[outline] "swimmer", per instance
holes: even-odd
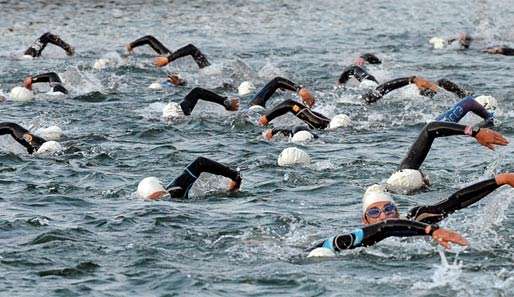
[[[154,177],[148,177],[142,180],[138,185],[138,194],[143,198],[153,200],[158,200],[163,198],[168,195],[172,198],[180,198],[187,199],[189,191],[195,182],[203,172],[219,175],[229,178],[228,190],[232,192],[237,191],[240,187],[242,179],[239,172],[215,161],[202,157],[196,159],[185,168],[182,174],[173,180],[169,185],[164,188],[158,179]]]
[[[492,100],[480,100],[484,99],[494,98],[490,96],[469,96],[465,97],[446,112],[440,115],[436,119],[436,121],[440,121],[458,123],[469,111],[477,115],[483,119],[483,121],[477,125],[480,127],[485,127],[494,126],[494,119],[495,115],[493,111],[496,107],[494,102],[490,102]]]
[[[151,89],[167,89],[175,87],[183,86],[187,86],[187,82],[183,79],[181,77],[178,73],[174,72],[172,73],[168,73],[166,80],[163,82],[156,82],[152,83],[149,87]]]
[[[490,48],[483,49],[482,52],[485,52],[491,54],[497,54],[509,56],[514,56],[514,48],[504,47],[488,47]]]
[[[49,43],[53,44],[65,50],[68,56],[72,56],[74,53],[74,48],[67,43],[63,41],[60,37],[49,32],[47,32],[39,37],[25,52],[24,55],[34,57],[39,57],[46,46]]]
[[[271,140],[274,136],[278,134],[287,137],[293,138],[298,135],[299,131],[304,133],[306,132],[310,134],[313,139],[319,138],[318,137],[318,135],[314,134],[310,128],[303,126],[296,126],[290,129],[286,128],[278,128],[268,129],[262,133],[263,137],[263,138],[267,140]],[[307,135],[309,134],[304,134]]]
[[[504,146],[508,144],[508,140],[499,133],[489,129],[485,128],[466,126],[454,123],[446,122],[431,122],[424,127],[417,139],[410,148],[406,156],[402,161],[397,172],[396,172],[386,181],[386,187],[389,191],[396,192],[402,192],[409,193],[419,189],[430,185],[428,180],[419,169],[427,156],[435,139],[441,137],[445,137],[457,135],[466,135],[475,138],[478,143],[492,150],[495,150],[495,145],[499,145]]]
[[[371,53],[366,53],[361,55],[354,61],[354,65],[363,66],[367,63],[370,64],[381,64],[382,62],[377,56]]]
[[[219,104],[229,111],[237,111],[239,108],[239,99],[235,97],[229,98],[219,95],[211,91],[202,88],[196,87],[187,94],[181,103],[178,104],[173,102],[169,103],[165,108],[164,115],[166,117],[174,117],[182,115],[190,116],[197,103],[199,99]],[[167,115],[168,111],[171,112],[169,116]]]
[[[453,213],[476,203],[504,184],[514,188],[514,173],[504,173],[497,175],[493,178],[470,185],[456,192],[446,199],[432,205],[415,207],[409,210],[406,216],[407,220],[401,219],[397,206],[390,195],[379,190],[368,190],[363,197],[362,223],[366,226],[356,230],[349,234],[335,236],[320,243],[317,247],[323,247],[334,251],[372,245],[389,236],[398,236],[431,235],[435,241],[448,249],[451,242],[466,246],[465,240],[456,233],[443,231],[435,225]]]
[[[45,82],[49,83],[50,87],[51,87],[53,92],[60,92],[64,94],[68,94],[68,90],[62,85],[62,82],[57,73],[53,72],[49,72],[49,73],[40,74],[35,76],[29,76],[24,79],[23,83],[24,87],[28,89],[28,90],[32,90],[32,85],[35,83],[41,83]]]
[[[281,77],[276,77],[268,82],[254,97],[250,103],[250,106],[259,106],[265,109],[266,103],[278,89],[287,90],[292,91],[297,93],[304,103],[311,107],[315,104],[315,100],[310,91],[301,85],[296,84],[291,81]]]
[[[373,64],[381,64],[381,60],[375,55],[370,53],[367,53],[360,56],[355,60],[353,64],[345,68],[339,78],[337,84],[344,84],[353,77],[360,82],[364,80],[369,80],[374,82],[378,84],[378,82],[375,77],[370,74],[363,68],[366,63]]]
[[[44,139],[29,132],[29,131],[17,124],[8,122],[0,123],[0,135],[11,135],[15,141],[24,146],[29,154],[46,152],[60,150],[61,148],[59,144],[55,141],[48,141]]]
[[[149,45],[152,49],[160,55],[159,57],[155,58],[154,63],[157,67],[162,67],[177,59],[190,55],[198,65],[200,69],[211,65],[205,56],[197,47],[192,44],[189,44],[173,52],[164,46],[161,42],[151,35],[147,35],[132,42],[127,45],[126,47],[129,54],[132,53],[133,49],[137,47],[145,45]]]
[[[260,126],[265,126],[274,119],[280,116],[284,115],[289,112],[293,113],[296,117],[305,122],[310,128],[317,129],[324,129],[329,127],[331,120],[327,117],[317,112],[311,110],[309,107],[297,102],[293,100],[286,100],[267,111],[260,117],[258,122]]]

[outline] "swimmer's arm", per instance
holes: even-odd
[[[74,48],[70,45],[64,41],[57,35],[49,33],[48,38],[48,43],[50,43],[55,45],[65,50],[67,55],[72,56],[74,53]]]
[[[349,80],[352,75],[354,75],[355,68],[359,66],[353,65],[350,66],[344,69],[339,78],[338,81],[339,84],[344,84]]]
[[[149,45],[154,51],[160,55],[168,55],[172,52],[167,48],[158,40],[153,36],[149,35],[146,35],[132,42],[127,45],[127,49],[130,53],[135,48],[145,45]]]
[[[8,122],[0,123],[0,135],[5,135],[9,134],[13,137],[15,141],[22,145],[26,148],[28,153],[31,154],[36,151],[38,147],[31,144],[28,140],[32,140],[41,142],[41,144],[46,141],[41,138],[31,134],[29,131],[17,124]]]
[[[293,135],[293,131],[290,129],[273,128],[271,131],[271,135],[274,136],[279,133],[287,137],[291,136]]]
[[[199,99],[215,103],[222,105],[225,109],[230,110],[237,110],[239,106],[239,101],[236,99],[228,99],[227,97],[221,96],[211,91],[201,88],[197,87],[190,91],[186,96],[180,105],[185,115],[190,115],[197,103]]]
[[[166,64],[171,62],[177,59],[190,55],[195,61],[199,67],[200,68],[204,68],[210,65],[211,65],[204,54],[195,46],[193,44],[189,44],[185,46],[172,53],[168,54],[165,58],[167,59],[167,63]]]
[[[298,85],[291,81],[281,77],[276,77],[270,81],[258,92],[250,103],[250,105],[259,105],[265,107],[266,103],[272,96],[276,91],[279,88],[284,90],[288,90],[298,92],[303,86]]]
[[[503,55],[510,56],[514,56],[514,49],[512,48],[502,48],[501,54]]]
[[[451,81],[446,79],[441,79],[437,81],[437,85],[438,85],[446,90],[455,94],[460,98],[463,98],[471,94],[471,92],[469,92],[464,89],[458,85]]]
[[[369,91],[361,97],[368,103],[373,103],[377,101],[390,92],[396,89],[406,86],[411,83],[412,83],[416,76],[407,77],[399,78],[386,82],[378,86],[373,90]]]
[[[34,76],[31,77],[32,83],[41,83],[45,82],[52,83],[50,82],[62,83],[62,82],[56,72],[50,72],[48,73],[41,74]]]
[[[263,116],[267,119],[267,122],[269,122],[276,118],[281,116],[289,112],[295,113],[295,114],[306,107],[303,105],[295,101],[291,100],[286,100],[276,106],[270,110],[266,112]]]

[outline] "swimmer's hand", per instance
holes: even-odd
[[[262,134],[263,138],[266,140],[271,140],[273,136],[272,131],[272,129],[269,129],[265,130]]]
[[[75,48],[73,47],[69,47],[68,49],[67,47],[66,54],[69,56],[73,56],[75,52]]]
[[[125,47],[127,51],[128,56],[129,55],[132,54],[133,50],[132,46],[130,44],[126,44]]]
[[[492,54],[500,54],[502,53],[502,49],[499,47],[488,47],[490,48],[486,48],[482,50],[482,52],[486,52]]]
[[[29,90],[32,90],[32,76],[29,76],[25,78],[23,82],[23,86]]]
[[[266,116],[264,115],[263,115],[259,118],[258,123],[260,126],[264,126],[268,124],[269,122]]]
[[[504,173],[496,175],[495,179],[497,184],[501,186],[502,185],[508,185],[512,187],[514,187],[514,173]]]
[[[230,180],[228,184],[228,190],[231,192],[235,192],[239,190],[241,184],[242,178],[238,175],[236,179],[234,180]]]
[[[239,109],[240,103],[238,98],[234,97],[231,98],[226,100],[226,102],[225,106],[226,110],[231,111],[236,111]]]
[[[161,67],[166,66],[169,62],[168,58],[163,56],[159,56],[154,59],[154,65],[157,67]]]
[[[301,88],[298,92],[298,94],[304,103],[311,108],[314,104],[315,103],[315,99],[313,95],[311,94],[309,90],[305,88]]]
[[[482,145],[487,147],[492,150],[495,150],[495,145],[500,145],[504,146],[508,144],[509,143],[507,139],[503,137],[503,135],[495,131],[485,128],[481,128],[477,134],[475,136],[476,140]]]
[[[431,82],[421,77],[416,76],[413,80],[412,82],[419,88],[417,89],[424,90],[429,89],[433,91],[433,92],[437,92],[438,86]]]
[[[439,228],[431,233],[432,238],[439,244],[443,246],[446,249],[450,249],[450,243],[457,244],[463,246],[468,246],[469,244],[467,240],[459,234],[457,232],[442,228]],[[427,228],[432,228],[432,226],[428,226]]]

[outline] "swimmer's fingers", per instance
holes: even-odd
[[[504,173],[496,175],[495,179],[497,184],[501,186],[502,185],[508,185],[512,187],[514,187],[514,173]]]
[[[127,51],[127,52],[130,56],[131,53],[132,55],[133,49],[130,44],[126,44],[125,47]]]
[[[493,131],[495,133],[494,136],[495,144],[500,145],[507,145],[509,142],[503,135],[497,132]]]
[[[237,111],[239,109],[240,105],[239,99],[237,98],[232,98],[230,102],[230,106],[228,110],[233,111]]]
[[[262,133],[263,138],[267,140],[271,140],[273,136],[272,131],[272,129],[268,129]]]
[[[432,237],[437,241],[437,243],[448,249],[450,248],[450,243],[459,244],[457,245],[465,246],[469,245],[468,241],[466,239],[456,232],[447,229],[441,228],[436,230],[432,233]]]

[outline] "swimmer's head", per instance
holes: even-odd
[[[315,103],[315,99],[314,97],[309,90],[303,87],[298,91],[298,94],[304,103],[310,108],[312,108],[313,107]]]
[[[391,196],[387,193],[383,187],[379,185],[371,185],[366,191],[363,197],[362,204],[362,220],[364,224],[374,224],[390,218],[399,218],[399,213],[395,203]]]
[[[303,165],[309,164],[311,160],[308,154],[304,151],[300,149],[294,147],[290,147],[285,149],[280,153],[280,154],[277,161],[278,165],[282,166]]]
[[[12,89],[9,95],[10,99],[14,101],[29,101],[34,98],[33,97],[34,95],[32,91],[24,87],[17,86]]]
[[[60,127],[56,126],[49,126],[51,127],[44,128],[40,128],[35,131],[36,134],[41,136],[42,137],[47,140],[51,140],[55,141],[60,139],[62,137],[63,133],[62,129]]]
[[[429,41],[430,45],[431,43],[434,49],[440,49],[444,48],[445,44],[446,44],[446,40],[442,38],[438,37],[432,37]]]
[[[39,154],[51,154],[56,153],[63,150],[63,148],[58,142],[54,141],[46,141],[40,146],[36,153]]]
[[[137,193],[141,198],[153,200],[157,200],[168,194],[166,190],[162,185],[159,179],[155,177],[146,177],[139,182],[137,190]]]
[[[238,92],[239,96],[246,96],[250,94],[256,89],[252,82],[248,81],[245,81],[241,83],[238,88]]]
[[[371,53],[366,53],[364,54],[363,54],[359,57],[361,58],[366,62],[370,64],[380,64],[382,63],[380,59],[375,55]]]
[[[340,114],[333,117],[330,122],[329,125],[328,129],[335,129],[343,127],[347,127],[351,125],[351,120],[348,115],[342,114]]]
[[[184,115],[183,111],[179,104],[174,102],[171,102],[167,104],[163,109],[162,117],[169,120],[171,119],[183,117]]]
[[[463,48],[469,48],[470,45],[473,39],[469,34],[465,32],[461,32],[460,34],[459,32],[458,40],[460,44]]]
[[[477,96],[474,100],[478,102],[480,104],[489,112],[494,112],[497,108],[497,101],[495,97],[482,95],[481,96]]]
[[[423,175],[420,170],[410,169],[403,169],[392,174],[386,182],[386,190],[396,193],[404,193],[408,194],[421,189],[430,185],[428,178]]]

